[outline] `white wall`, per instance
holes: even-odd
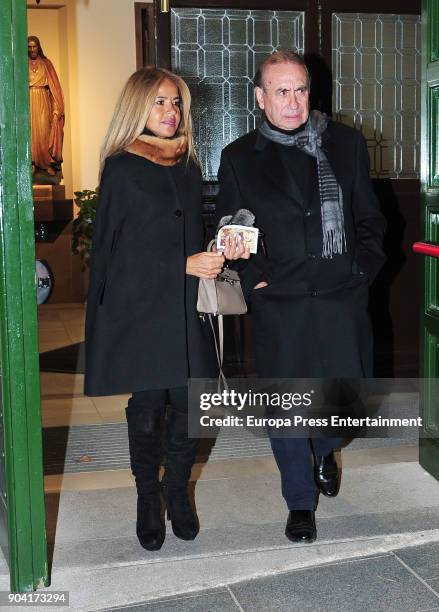
[[[60,9],[55,8],[42,10],[31,8],[28,11],[28,35],[37,36],[40,40],[44,53],[53,63],[59,77],[61,76],[60,53],[61,42],[60,39]]]
[[[117,98],[124,83],[132,72],[136,69],[135,44],[134,0],[42,0],[37,10],[34,4],[29,4],[29,32],[38,36],[36,29],[41,29],[41,43],[46,54],[52,61],[58,54],[59,68],[59,73],[66,101],[66,122],[64,156],[65,160],[64,170],[66,187],[66,197],[72,197],[73,190],[94,189],[97,183],[99,150]],[[48,24],[54,17],[42,17],[56,12],[58,16],[58,33]],[[58,43],[59,50],[57,55],[55,48]]]
[[[75,167],[74,172],[74,184],[81,188],[94,188],[97,182],[99,149],[111,117],[117,97],[128,76],[136,69],[135,44],[134,0],[76,0],[76,72],[75,87],[72,93],[74,130],[77,134],[74,150]]]

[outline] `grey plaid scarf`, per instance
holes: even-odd
[[[290,135],[274,130],[264,121],[259,128],[260,133],[270,140],[286,146],[295,146],[317,159],[317,164],[321,210],[323,237],[323,243],[322,258],[332,258],[333,254],[342,254],[346,249],[346,243],[344,227],[343,200],[342,191],[338,183],[327,158],[321,147],[321,136],[328,124],[329,118],[321,112],[315,110],[310,113],[308,121],[302,131]]]

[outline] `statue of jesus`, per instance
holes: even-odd
[[[30,113],[32,154],[32,169],[34,174],[41,172],[46,173],[54,178],[59,175],[58,180],[53,182],[59,182],[61,175],[62,152],[64,120],[64,103],[62,90],[58,77],[51,61],[44,54],[39,39],[35,36],[28,36],[29,75]]]

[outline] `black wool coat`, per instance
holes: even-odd
[[[201,173],[195,165],[184,160],[174,166],[162,166],[134,153],[123,152],[107,159],[102,178],[92,248],[90,286],[88,294],[86,320],[86,358],[85,393],[92,396],[125,393],[143,390],[173,388],[186,385],[189,377],[209,377],[218,374],[211,330],[199,317],[196,308],[198,279],[185,273],[186,257],[203,250],[204,234],[201,212]]]
[[[373,375],[371,327],[368,316],[368,288],[385,260],[382,245],[385,223],[369,178],[369,159],[364,139],[357,130],[330,121],[322,137],[322,145],[343,192],[344,215],[347,252],[329,259],[322,258],[322,230],[316,159],[293,147],[286,147],[268,140],[257,131],[248,133],[223,149],[219,173],[220,189],[217,205],[218,218],[242,208],[249,208],[256,216],[255,225],[261,229],[266,249],[266,257],[260,251],[247,262],[239,262],[242,284],[251,308],[256,364],[259,377],[352,377]],[[267,281],[268,287],[256,290],[252,288],[261,281]]]

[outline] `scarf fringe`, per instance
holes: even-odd
[[[339,229],[331,228],[326,231],[323,237],[323,246],[322,257],[332,259],[334,254],[342,254],[346,249],[346,241],[345,234],[343,229]]]

